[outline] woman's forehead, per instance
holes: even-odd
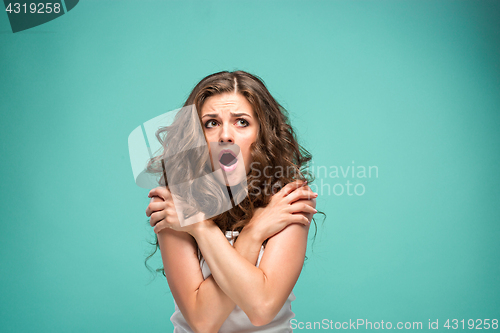
[[[201,115],[210,114],[214,114],[223,115],[226,113],[246,113],[250,116],[254,116],[253,108],[246,98],[242,94],[227,93],[223,93],[225,94],[220,94],[209,97],[202,106]]]

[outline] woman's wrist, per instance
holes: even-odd
[[[262,239],[262,233],[258,231],[258,230],[255,224],[251,221],[243,228],[238,237],[243,237],[253,242],[259,243],[261,246],[265,239]]]
[[[256,265],[258,259],[262,244],[262,242],[256,233],[250,232],[250,228],[244,227],[238,236],[233,246],[237,252],[250,262],[252,265]]]
[[[211,229],[217,228],[218,229],[217,225],[211,219],[207,219],[193,224],[189,229],[188,233],[196,239],[203,233],[204,233],[208,230],[213,230]]]

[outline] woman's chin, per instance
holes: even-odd
[[[240,178],[242,177],[239,177],[235,179],[229,179],[228,177],[228,183],[227,181],[226,186],[233,187],[242,184],[246,179],[246,177]]]
[[[246,175],[244,171],[245,170],[239,170],[239,167],[232,172],[225,172],[224,170],[220,169],[216,170],[216,172],[214,172],[215,178],[221,185],[223,185],[231,187],[239,185],[246,181]]]
[[[227,180],[222,177],[216,177],[217,181],[222,185],[228,186],[229,187],[233,187],[242,184],[242,182],[246,180],[246,177],[234,177],[230,176],[226,178],[228,179]]]

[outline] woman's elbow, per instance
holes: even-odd
[[[259,316],[251,319],[250,320],[252,324],[252,325],[257,327],[259,326],[263,326],[269,324],[272,320],[273,319],[266,318],[263,316]]]
[[[277,307],[270,304],[266,306],[260,305],[254,309],[251,314],[248,315],[249,318],[252,325],[257,326],[263,326],[269,324],[276,316],[279,311],[279,309],[278,308],[276,312],[276,308]]]

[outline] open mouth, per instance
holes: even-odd
[[[222,169],[227,172],[233,171],[236,167],[238,163],[238,160],[236,154],[230,150],[226,149],[227,150],[222,150],[219,155],[219,163]]]

